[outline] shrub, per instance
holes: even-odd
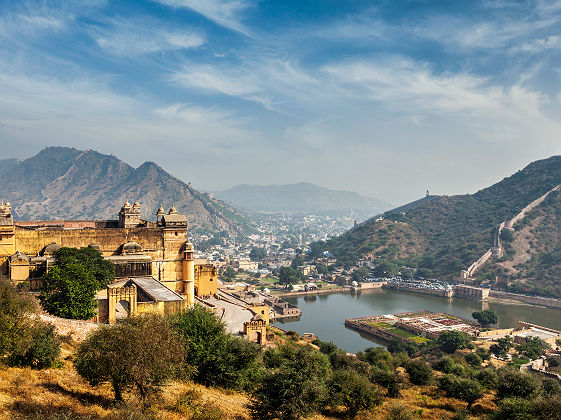
[[[169,379],[176,375],[183,362],[183,348],[180,339],[170,326],[166,319],[156,316],[144,316],[127,318],[116,326],[100,328],[92,333],[78,348],[74,362],[77,372],[93,386],[108,382],[112,384],[116,400],[122,400],[122,391],[134,385],[144,401]]]
[[[327,395],[327,387],[326,382],[329,371],[329,362],[326,356],[309,346],[303,347],[288,344],[277,349],[266,351],[265,362],[270,369],[257,389],[253,391],[250,406],[253,415],[257,418],[296,418],[310,415],[319,411],[326,401]]]
[[[372,368],[371,378],[373,382],[387,389],[388,393],[388,396],[394,398],[400,396],[400,381],[395,371],[391,371],[383,369],[377,368]]]
[[[478,371],[475,376],[475,377],[479,382],[482,386],[488,389],[496,389],[498,385],[499,381],[498,374],[494,369],[490,368],[486,368]]]
[[[418,346],[410,342],[406,342],[402,340],[397,338],[393,338],[387,345],[387,349],[391,354],[402,353],[407,353],[410,358],[414,353],[418,350]]]
[[[61,343],[53,325],[47,324],[42,322],[38,322],[30,328],[31,337],[31,345],[23,354],[12,353],[9,358],[9,364],[13,366],[29,366],[36,369],[42,369],[51,367],[59,356]]]
[[[259,379],[262,372],[262,352],[260,346],[237,337],[227,334],[223,323],[210,311],[199,305],[195,305],[192,309],[172,317],[171,321],[174,329],[183,339],[187,365],[195,368],[193,379],[197,382],[205,385],[218,386],[237,389],[250,390]]]
[[[434,366],[434,368],[444,373],[453,374],[457,376],[461,376],[465,375],[465,370],[464,366],[458,363],[453,359],[449,356],[443,356]]]
[[[352,370],[339,370],[334,373],[328,385],[330,400],[330,404],[340,406],[344,406],[347,410],[347,416],[354,417],[359,411],[368,410],[381,403],[381,398],[375,386],[365,377]]]
[[[419,361],[411,360],[406,364],[405,368],[411,382],[416,385],[426,385],[432,382],[433,376],[433,371],[427,363],[423,361]]]
[[[505,336],[507,337],[499,338],[496,343],[491,345],[490,348],[491,353],[495,354],[495,355],[500,357],[504,357],[508,351],[512,348],[513,344],[513,339],[509,336]]]
[[[483,395],[483,389],[478,381],[464,378],[460,378],[454,375],[446,374],[439,379],[439,388],[446,392],[446,396],[460,399],[468,403],[468,408],[470,408],[473,403]]]
[[[517,397],[528,398],[537,394],[540,389],[540,383],[538,379],[531,375],[507,368],[502,368],[499,372],[498,396],[500,399],[504,398]]]
[[[546,397],[557,396],[561,396],[561,385],[560,385],[558,380],[551,378],[547,378],[542,379],[542,394],[546,396]]]
[[[537,417],[534,416],[534,408],[531,401],[523,398],[514,397],[512,398],[506,398],[499,402],[498,409],[491,415],[492,419],[497,420],[509,419],[510,420],[533,420]]]
[[[370,370],[370,365],[365,362],[360,360],[358,357],[340,352],[342,353],[332,353],[330,357],[330,361],[332,366],[334,370],[340,370],[345,369],[352,370],[362,375],[367,376]]]
[[[191,419],[204,420],[220,420],[226,418],[224,412],[217,406],[209,402],[202,402],[201,393],[195,390],[189,390],[178,398],[173,408],[173,410]]]
[[[482,361],[481,357],[476,353],[469,353],[465,355],[465,359],[468,364],[473,367],[478,367],[481,365]]]
[[[461,349],[466,347],[469,342],[469,337],[465,334],[461,332],[457,331],[447,331],[440,334],[437,340],[437,343],[441,349],[443,351],[450,354],[454,353],[457,349]]]

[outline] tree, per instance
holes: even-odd
[[[430,366],[426,362],[418,360],[411,360],[406,364],[405,369],[409,376],[411,383],[418,385],[426,385],[432,382],[433,376],[433,372]]]
[[[358,282],[362,280],[366,277],[370,275],[370,271],[367,267],[363,266],[357,268],[353,271],[351,275],[352,279],[353,280]]]
[[[472,313],[472,317],[479,322],[480,325],[485,328],[497,324],[499,319],[498,320],[498,315],[492,310],[482,310],[484,311],[474,312]]]
[[[154,315],[138,317],[129,317],[116,326],[98,328],[78,347],[74,361],[76,371],[93,386],[108,382],[112,385],[116,401],[122,400],[122,392],[126,389],[134,386],[144,401],[162,385],[178,373],[178,368],[183,365],[184,357],[183,347],[179,336],[174,332],[167,319]]]
[[[328,385],[329,389],[330,403],[335,406],[344,406],[347,410],[346,415],[353,419],[359,411],[368,410],[381,403],[381,398],[375,386],[367,378],[353,370],[348,369],[335,371]]]
[[[406,342],[398,338],[394,338],[387,344],[387,350],[392,354],[403,353],[407,353],[410,357],[418,350],[418,346],[411,342]]]
[[[482,362],[482,358],[476,353],[469,353],[465,355],[465,359],[468,364],[473,367],[478,367],[480,366]]]
[[[59,337],[56,333],[54,325],[41,322],[36,322],[30,329],[30,333],[32,338],[29,347],[23,352],[14,352],[9,356],[8,361],[11,366],[29,366],[35,369],[43,369],[51,367],[59,356],[61,351],[61,343]]]
[[[499,369],[499,383],[497,388],[498,392],[497,396],[501,399],[504,398],[517,397],[528,398],[538,394],[540,389],[540,383],[538,379],[532,375],[508,368]]]
[[[387,261],[383,260],[378,263],[372,272],[374,276],[379,277],[392,277],[396,275],[399,271],[399,266],[395,263],[391,261]]]
[[[267,253],[265,249],[263,248],[257,247],[253,247],[250,252],[249,256],[252,261],[260,261],[267,257]]]
[[[526,356],[532,360],[539,358],[545,349],[549,348],[549,345],[542,340],[538,337],[528,336],[530,337],[525,337],[525,343],[517,346],[516,349],[518,352]]]
[[[268,350],[265,355],[266,365],[268,372],[259,386],[253,393],[250,408],[255,418],[297,418],[311,415],[319,411],[327,399],[327,386],[326,382],[329,372],[329,362],[326,356],[309,346],[302,347],[294,344],[289,344],[276,349]]]
[[[297,256],[292,260],[291,265],[291,269],[292,267],[295,271],[299,266],[303,266],[305,262],[304,259],[299,256]]]
[[[281,267],[279,273],[279,284],[290,285],[296,283],[300,280],[299,275],[299,274],[296,270],[291,267]]]
[[[442,351],[450,354],[454,353],[457,349],[461,349],[466,347],[469,342],[469,339],[467,335],[459,331],[445,331],[438,336],[437,343]]]
[[[248,390],[252,389],[262,374],[261,350],[260,346],[237,337],[227,334],[224,324],[209,310],[199,305],[195,305],[191,310],[173,316],[171,320],[174,330],[182,337],[186,364],[196,370],[192,377],[196,382],[206,385]]]
[[[504,357],[512,347],[513,345],[513,341],[511,337],[510,336],[506,336],[506,337],[499,338],[496,343],[491,345],[489,349],[492,353],[499,357]]]
[[[55,252],[55,264],[59,267],[64,268],[71,264],[78,264],[84,267],[86,271],[93,275],[97,283],[96,288],[98,291],[114,281],[115,277],[115,265],[109,261],[103,258],[102,254],[96,248],[86,247],[78,249],[76,248],[63,247]]]
[[[400,382],[399,378],[394,370],[388,370],[380,368],[374,367],[372,369],[371,377],[373,382],[387,389],[389,397],[394,398],[398,397],[400,394]]]
[[[39,298],[45,310],[54,315],[66,318],[79,319],[87,319],[92,317],[96,314],[97,303],[95,299],[96,292],[115,280],[115,269],[113,264],[103,258],[98,250],[89,247],[80,249],[63,247],[55,252],[55,264],[44,277]]]
[[[60,341],[53,326],[39,320],[35,315],[39,309],[30,295],[18,292],[7,280],[0,280],[0,360],[12,366],[29,366],[36,369],[41,369],[51,367],[60,354]]]
[[[95,299],[98,283],[94,276],[90,273],[81,265],[77,263],[69,263],[63,267],[53,266],[50,270],[48,274],[43,277],[43,282],[39,297],[43,307],[48,313],[65,318],[78,319],[88,319],[93,317],[96,312],[97,303]]]
[[[483,395],[483,389],[480,383],[476,380],[461,378],[451,374],[444,374],[439,380],[439,388],[445,391],[447,396],[460,399],[466,401],[469,409],[473,403]]]

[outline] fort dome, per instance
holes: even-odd
[[[131,208],[131,206],[129,202],[128,203],[128,199],[123,206],[123,208]]]
[[[156,215],[164,215],[165,213],[165,211],[162,205],[160,205],[159,209],[157,211]]]
[[[172,205],[170,209],[168,214],[172,215],[173,214],[177,214],[177,211],[174,205]]]
[[[133,208],[140,208],[140,205],[138,201],[135,201],[133,205]]]
[[[50,256],[54,255],[55,252],[59,250],[62,246],[54,242],[52,242],[52,243],[44,247],[41,253],[42,256]]]
[[[122,253],[123,255],[139,253],[143,251],[141,245],[136,242],[132,241],[129,241],[122,246]]]

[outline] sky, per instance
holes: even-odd
[[[48,146],[67,146],[113,154],[135,167],[152,160],[172,174],[202,190],[222,190],[237,184],[279,184],[305,181],[331,188],[355,191],[398,205],[421,197],[428,188],[432,194],[461,194],[475,192],[519,170],[532,161],[561,153],[561,2],[537,0],[376,1],[346,0],[134,0],[26,1],[0,0],[0,158],[28,158]]]

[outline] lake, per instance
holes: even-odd
[[[448,313],[470,319],[472,312],[484,309],[492,309],[499,315],[499,327],[506,328],[514,327],[519,320],[561,330],[561,311],[528,305],[485,302],[456,298],[450,299],[427,295],[384,289],[375,289],[352,293],[330,294],[283,298],[289,302],[299,306],[302,310],[302,315],[299,321],[277,321],[276,325],[286,330],[294,330],[301,334],[308,332],[316,334],[321,340],[333,342],[346,351],[355,353],[368,347],[384,345],[345,327],[344,320],[349,318],[423,310]]]

